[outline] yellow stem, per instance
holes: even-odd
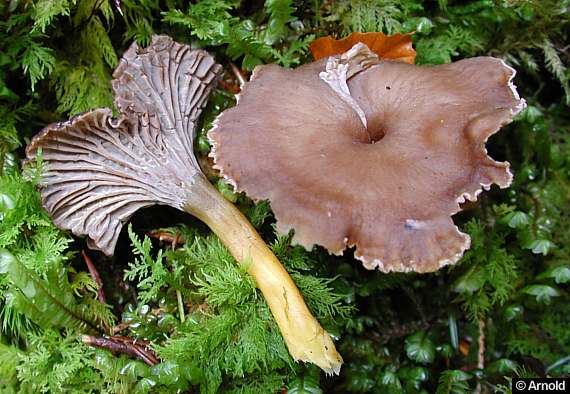
[[[291,355],[295,359],[316,364],[327,373],[338,373],[343,360],[338,353],[329,335],[321,326],[308,309],[301,294],[290,276],[276,257],[242,213],[232,204],[222,197],[204,177],[196,181],[202,185],[194,184],[192,190],[200,193],[193,193],[192,199],[184,209],[206,223],[225,245],[237,261],[246,267],[248,273],[255,279],[257,286],[263,294],[276,321]]]

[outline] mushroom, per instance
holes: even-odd
[[[207,52],[177,43],[167,36],[154,36],[150,46],[143,49],[134,44],[127,50],[114,74],[115,104],[121,114],[115,119],[110,109],[97,109],[75,117],[65,122],[49,125],[32,140],[27,149],[28,159],[36,157],[40,150],[45,172],[42,177],[41,193],[44,206],[59,227],[70,230],[77,235],[87,235],[90,247],[112,255],[122,226],[138,209],[155,204],[169,205],[192,214],[206,223],[228,248],[237,261],[252,275],[263,294],[278,325],[293,359],[315,363],[328,373],[339,372],[342,361],[329,335],[311,314],[294,282],[275,256],[240,211],[217,192],[200,170],[193,152],[193,141],[197,120],[222,69]]]
[[[502,188],[509,186],[512,180],[508,162],[495,162],[487,154],[484,143],[526,105],[511,82],[516,72],[501,60],[490,57],[477,57],[439,66],[421,67],[396,61],[382,60],[363,43],[358,42],[343,54],[324,58],[290,71],[272,64],[255,68],[250,82],[244,86],[237,105],[221,114],[208,136],[213,146],[211,153],[216,167],[229,183],[255,200],[268,199],[276,216],[278,232],[285,233],[294,230],[294,242],[310,250],[316,243],[334,254],[342,254],[347,247],[355,247],[354,255],[368,269],[378,269],[384,272],[401,271],[429,272],[457,261],[470,246],[470,238],[455,226],[451,216],[461,210],[460,204],[468,200],[476,200],[479,193],[494,184]],[[249,160],[240,160],[246,154]]]

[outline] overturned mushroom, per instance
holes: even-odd
[[[294,242],[310,248],[317,243],[337,255],[349,247],[355,246],[355,255],[369,270],[429,272],[457,261],[470,246],[470,237],[460,232],[451,219],[465,200],[475,200],[480,191],[496,184],[503,188],[510,185],[512,178],[508,163],[496,162],[486,155],[485,143],[488,138],[511,120],[525,105],[512,83],[515,71],[501,60],[489,57],[472,58],[445,65],[421,67],[400,62],[380,60],[365,44],[358,43],[344,54],[321,59],[293,70],[271,65],[256,67],[251,81],[244,86],[237,105],[221,114],[209,135],[215,166],[234,187],[255,199],[269,199],[276,217],[278,230],[284,234],[294,228]],[[239,160],[247,153],[248,161]]]
[[[111,109],[98,109],[75,117],[68,121],[47,126],[28,146],[27,153],[31,160],[41,148],[45,171],[41,192],[44,205],[57,225],[78,235],[87,235],[90,247],[112,255],[122,226],[138,208],[157,204],[168,205],[189,212],[204,221],[218,236],[238,261],[245,266],[264,295],[293,358],[314,363],[329,373],[338,372],[342,361],[329,335],[312,316],[294,283],[280,263],[240,211],[220,195],[207,180],[199,168],[193,153],[193,141],[196,122],[222,69],[207,52],[182,45],[165,36],[154,36],[149,48],[141,49],[134,43],[125,54],[114,74],[115,103],[120,113],[119,118],[113,118]]]

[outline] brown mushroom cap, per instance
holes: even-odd
[[[465,200],[475,200],[482,188],[488,189],[493,182],[503,188],[510,185],[512,178],[508,163],[499,163],[487,156],[485,141],[525,106],[511,82],[516,72],[501,60],[489,57],[477,57],[439,66],[422,67],[391,61],[380,61],[348,78],[348,86],[351,98],[365,115],[363,121],[355,109],[320,77],[333,58],[323,59],[292,70],[270,65],[258,67],[239,97],[238,105],[224,112],[209,133],[216,167],[240,191],[244,191],[253,199],[269,199],[277,219],[277,229],[283,233],[295,229],[294,241],[308,248],[318,244],[339,255],[348,246],[356,246],[355,256],[368,268],[386,271],[433,271],[444,265],[456,262],[470,245],[469,236],[460,232],[451,219]]]

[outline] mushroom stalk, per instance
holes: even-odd
[[[214,188],[203,176],[198,176],[192,187],[193,202],[185,205],[184,210],[206,223],[229,250],[232,255],[247,271],[255,279],[257,286],[263,294],[276,321],[291,355],[296,360],[314,363],[328,373],[338,373],[342,363],[342,358],[338,353],[329,335],[321,326],[308,309],[301,294],[290,276],[276,257],[242,213],[222,196]]]

